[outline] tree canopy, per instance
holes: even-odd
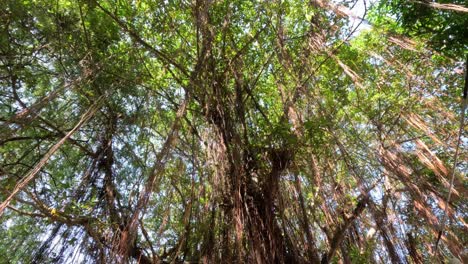
[[[0,119],[0,263],[395,263],[433,263],[458,260],[467,261],[467,195],[465,174],[468,160],[464,120],[467,99],[462,97],[466,74],[468,8],[465,1],[439,1],[291,0],[269,1],[175,0],[171,1],[139,0],[5,0],[0,15]],[[357,3],[365,8],[364,17],[355,15]]]

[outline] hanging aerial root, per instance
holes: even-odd
[[[411,113],[404,115],[403,118],[408,124],[417,129],[422,131],[426,135],[431,138],[434,142],[442,146],[443,146],[447,145],[445,144],[433,133],[429,127],[423,120],[420,116],[415,113]]]
[[[391,43],[393,43],[402,48],[410,51],[417,52],[416,45],[416,43],[412,40],[408,38],[404,37],[389,36],[388,39]]]
[[[340,60],[339,58],[334,55],[330,53],[329,52],[329,56],[331,56],[338,64],[343,70],[346,75],[351,78],[355,85],[360,88],[363,89],[364,89],[364,85],[363,87],[362,82],[363,79],[354,71],[347,65]]]
[[[60,140],[48,151],[34,168],[28,172],[29,173],[18,182],[13,190],[7,198],[7,199],[0,204],[0,217],[1,217],[5,209],[9,204],[13,198],[31,182],[35,177],[40,170],[46,165],[49,160],[58,149],[84,124],[92,118],[99,108],[100,102],[103,97],[100,97],[81,117],[78,123]]]
[[[150,197],[154,190],[160,174],[165,170],[165,166],[168,160],[170,153],[178,138],[178,134],[181,124],[181,119],[185,114],[190,96],[187,94],[183,101],[179,106],[176,116],[168,136],[159,153],[157,153],[155,161],[144,187],[144,190],[140,193],[135,210],[127,225],[121,231],[120,240],[117,246],[112,249],[117,252],[117,254],[123,257],[124,262],[128,256],[135,253],[134,242],[138,225],[139,219],[144,213],[150,200]]]
[[[447,10],[452,11],[468,13],[468,8],[460,5],[452,4],[443,4],[435,2],[425,2],[421,1],[411,0],[411,2],[412,2],[428,6],[438,9]]]

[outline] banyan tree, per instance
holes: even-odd
[[[0,263],[417,263],[461,263],[467,260],[467,191],[466,187],[467,151],[464,115],[466,108],[466,66],[468,11],[465,1],[284,0],[253,1],[237,0],[2,0],[0,22]]]

